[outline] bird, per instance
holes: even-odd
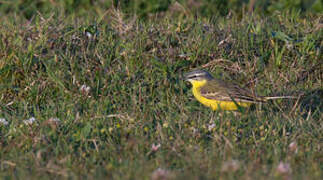
[[[241,107],[246,108],[253,104],[266,102],[271,99],[292,98],[296,98],[292,96],[277,96],[271,97],[267,96],[258,96],[246,89],[242,88],[235,84],[230,82],[227,82],[223,80],[215,78],[208,72],[204,70],[195,70],[184,74],[184,79],[192,84],[192,90],[193,94],[198,101],[204,105],[213,109],[213,110],[222,109],[220,110],[235,111]]]

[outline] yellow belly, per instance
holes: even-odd
[[[195,88],[193,86],[193,94],[197,100],[203,104],[204,105],[210,107],[214,110],[220,109],[223,110],[237,110],[238,108],[237,104],[242,107],[248,107],[252,104],[250,103],[240,102],[236,102],[236,103],[232,101],[220,101],[212,99],[208,99],[200,95],[199,87]]]

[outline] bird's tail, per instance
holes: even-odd
[[[298,97],[292,96],[271,96],[267,97],[263,97],[267,102],[267,100],[280,99],[295,99]]]

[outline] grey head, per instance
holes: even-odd
[[[192,81],[192,80],[194,81],[209,80],[213,79],[212,75],[208,72],[203,70],[195,70],[184,74],[184,77],[186,81]]]

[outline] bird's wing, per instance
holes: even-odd
[[[266,101],[261,97],[258,97],[254,95],[249,91],[240,87],[237,85],[219,80],[218,79],[214,79],[210,81],[205,85],[206,86],[201,87],[200,91],[202,96],[208,99],[212,99],[222,101],[231,101],[233,100],[239,102],[247,102],[254,103]]]

